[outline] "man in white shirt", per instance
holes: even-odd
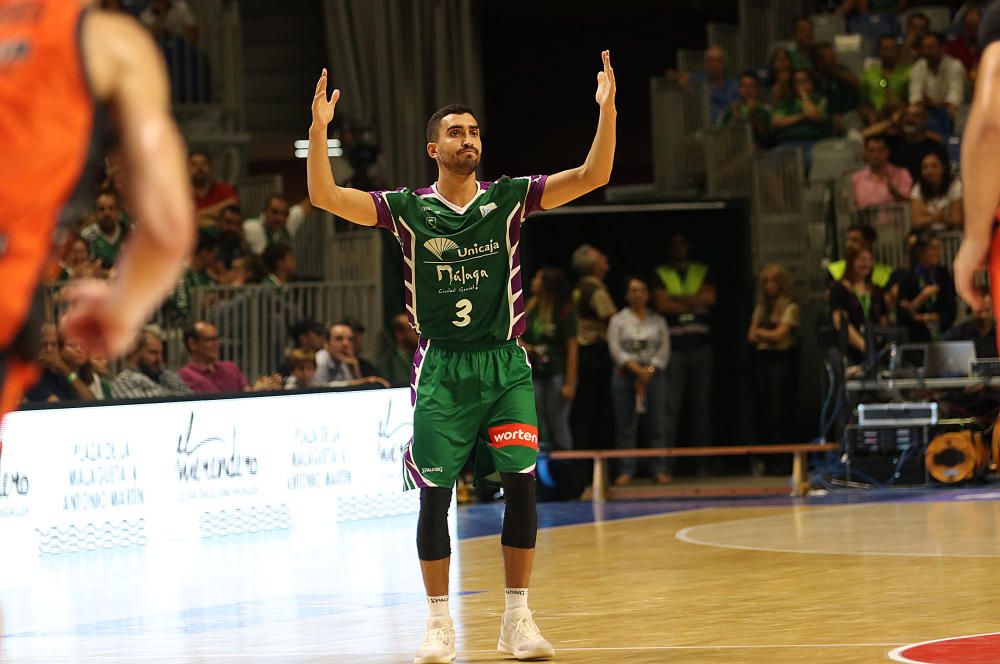
[[[290,206],[288,201],[282,194],[273,194],[268,198],[261,216],[243,221],[243,229],[247,244],[253,254],[260,255],[271,245],[281,243],[292,247],[292,240],[313,208],[307,197],[295,205]]]
[[[942,38],[933,32],[922,36],[921,47],[921,59],[916,62],[911,69],[909,95],[911,104],[920,103],[930,108],[945,108],[953,121],[957,107],[963,103],[965,95],[966,71],[961,62],[955,58],[944,54]]]

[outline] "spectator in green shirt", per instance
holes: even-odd
[[[105,192],[97,196],[95,206],[95,222],[82,229],[81,236],[87,244],[90,257],[98,261],[104,270],[110,270],[114,264],[128,234],[128,227],[121,219],[118,203],[113,193]]]
[[[812,22],[808,17],[801,17],[795,20],[794,27],[794,36],[795,48],[788,53],[792,61],[792,66],[793,70],[805,69],[812,69],[814,57],[814,38]]]
[[[759,88],[757,76],[751,69],[742,73],[738,80],[738,92],[739,98],[727,107],[721,118],[721,124],[725,125],[739,121],[745,121],[750,124],[754,141],[756,148],[763,148],[769,145],[771,138],[771,115],[767,108],[759,102]]]
[[[192,312],[192,290],[202,286],[215,285],[215,280],[209,275],[209,270],[216,263],[217,240],[210,234],[204,231],[199,231],[196,246],[192,257],[168,302],[168,307],[177,321],[186,321],[190,319]]]
[[[858,90],[860,81],[856,75],[845,67],[837,62],[837,56],[833,46],[827,43],[816,45],[815,52],[815,75],[818,89],[828,100],[828,110],[832,118],[833,125],[838,132],[842,131],[842,114],[858,109],[859,97]]]
[[[793,75],[794,96],[781,101],[772,108],[772,128],[778,145],[796,145],[802,147],[807,172],[811,162],[811,146],[815,141],[830,137],[832,133],[826,98],[815,90],[813,74],[810,70],[796,70]]]
[[[278,243],[270,246],[263,253],[262,260],[267,273],[260,283],[272,285],[280,291],[294,276],[296,266],[294,253],[288,245]]]
[[[861,98],[860,115],[867,126],[877,121],[879,115],[888,101],[893,105],[904,103],[908,98],[910,67],[900,62],[900,49],[895,37],[885,34],[879,40],[879,51],[880,63],[867,68],[862,75],[860,93]]]

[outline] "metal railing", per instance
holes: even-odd
[[[665,77],[650,78],[650,93],[654,180],[658,188],[667,191],[695,193],[697,181],[704,173],[704,150],[696,145],[700,139],[691,135],[708,126],[708,105],[707,92],[704,86],[692,82],[693,91]]]
[[[269,196],[273,194],[284,194],[283,178],[281,174],[269,174],[267,175],[245,176],[237,179],[234,185],[237,191],[242,211],[244,217],[253,217],[259,215],[263,210]]]
[[[752,164],[754,153],[754,145],[749,124],[745,122],[735,122],[728,125],[709,129],[704,132],[704,139],[706,178],[706,195],[713,197],[743,197],[751,194]]]

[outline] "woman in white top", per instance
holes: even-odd
[[[638,415],[646,414],[645,429],[648,447],[661,448],[667,445],[665,433],[666,399],[666,370],[670,352],[670,337],[666,322],[663,317],[649,309],[649,288],[643,280],[637,277],[627,279],[626,307],[611,318],[608,327],[608,344],[614,367],[612,378],[612,398],[615,415],[617,448],[635,449]],[[636,458],[621,459],[614,485],[627,486],[635,472]],[[671,482],[664,457],[650,459],[654,479],[659,485]]]
[[[924,156],[921,163],[921,175],[911,192],[911,218],[912,228],[916,230],[930,226],[936,230],[953,229],[960,229],[963,224],[962,189],[960,178],[951,174],[950,165],[943,162],[939,154],[932,152]]]

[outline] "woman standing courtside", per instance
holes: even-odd
[[[666,445],[665,426],[667,384],[665,372],[670,356],[670,338],[667,324],[663,317],[648,308],[649,290],[646,282],[636,276],[627,280],[626,300],[628,305],[611,318],[608,329],[608,344],[614,367],[612,378],[612,398],[616,423],[616,447],[623,449],[635,449],[639,414],[645,414],[645,431],[648,448],[661,448]],[[625,458],[619,463],[615,486],[624,486],[630,483],[636,467],[636,458]],[[655,482],[664,485],[671,481],[665,457],[651,459],[651,468]]]
[[[569,424],[569,410],[575,393],[578,353],[576,320],[573,310],[569,283],[562,271],[553,267],[542,267],[531,282],[531,296],[526,305],[526,328],[522,340],[531,357],[535,400],[539,421],[540,445],[556,450],[568,450],[573,448]]]
[[[792,300],[788,272],[778,264],[764,266],[760,273],[758,299],[753,312],[747,338],[753,349],[754,391],[757,443],[792,443],[792,426],[796,412],[798,363],[797,336],[800,318],[799,306]]]

